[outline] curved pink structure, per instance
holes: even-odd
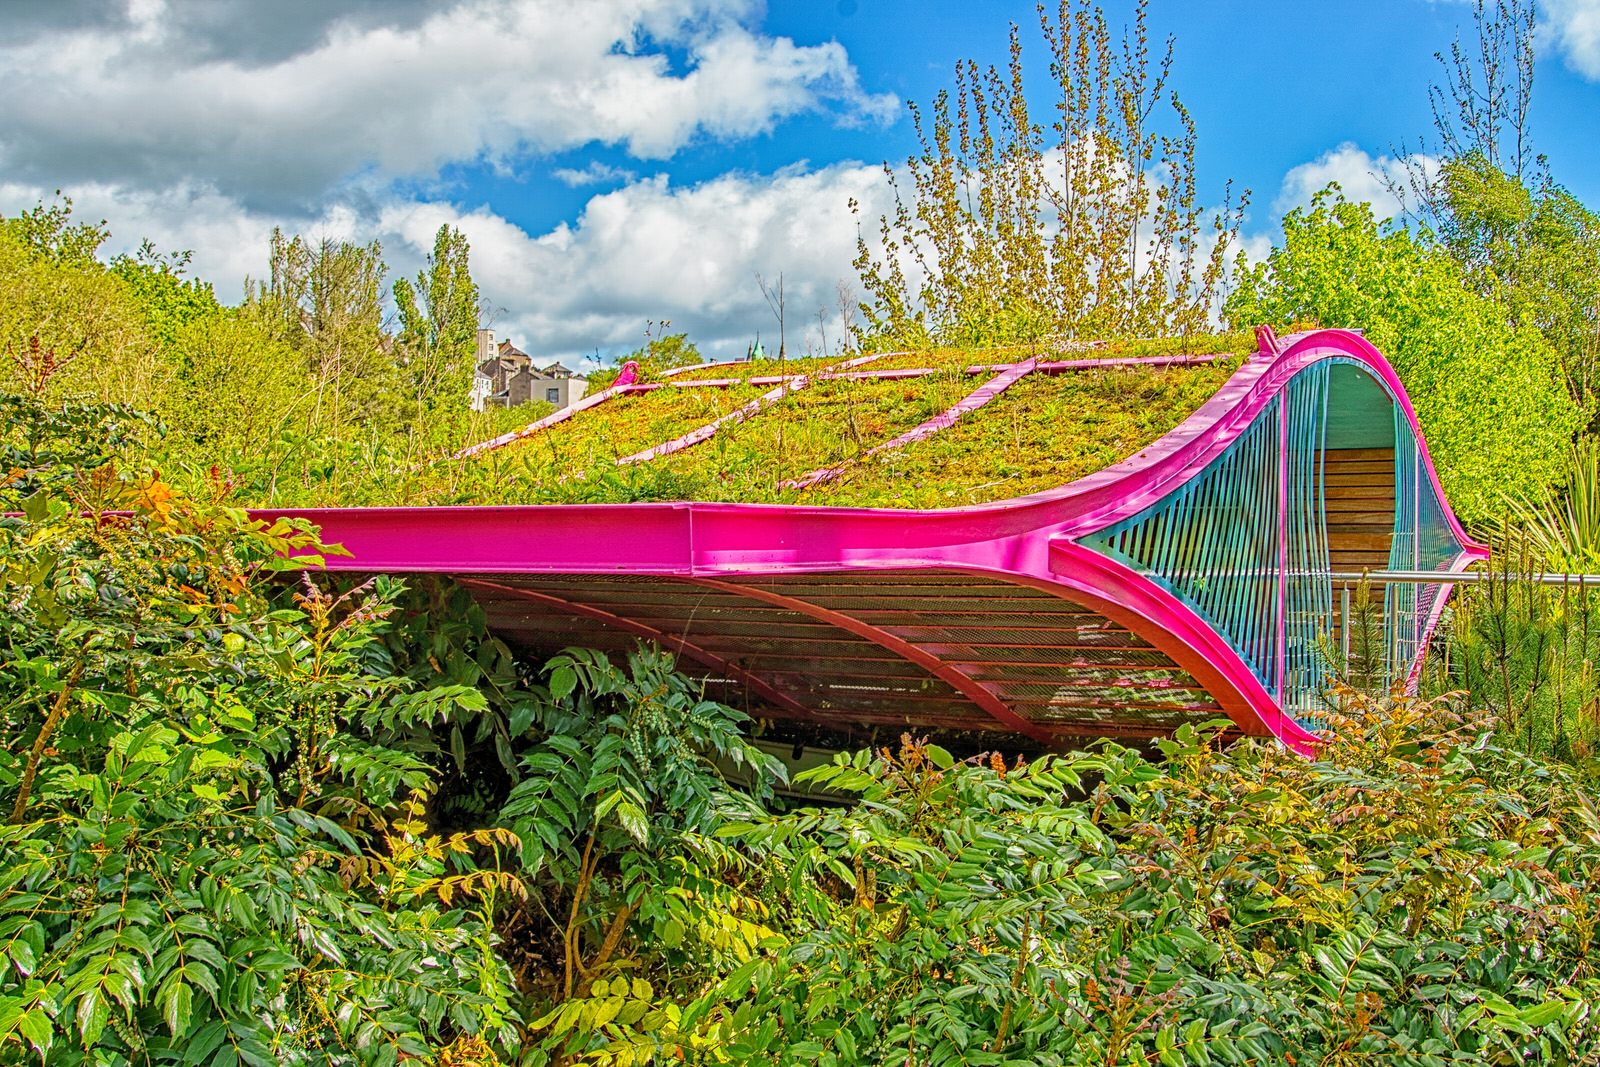
[[[673,650],[717,688],[714,695],[764,716],[804,719],[840,729],[903,728],[999,730],[1050,745],[1085,736],[1162,734],[1185,722],[1227,715],[1246,734],[1271,735],[1302,751],[1314,741],[1322,668],[1316,657],[1340,627],[1329,575],[1365,552],[1368,565],[1441,571],[1441,583],[1385,603],[1387,640],[1394,669],[1407,672],[1419,658],[1449,590],[1447,575],[1486,555],[1449,512],[1408,400],[1390,365],[1359,333],[1327,329],[1279,343],[1265,330],[1258,350],[1215,395],[1172,432],[1123,462],[1051,491],[982,506],[930,511],[687,502],[630,504],[315,510],[304,513],[353,554],[328,565],[358,572],[447,574],[474,592],[498,634],[533,654],[572,644],[619,649],[645,637]]]

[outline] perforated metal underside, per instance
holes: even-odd
[[[612,575],[457,575],[486,611],[491,629],[530,656],[544,656],[570,644],[619,651],[645,636],[678,652],[682,667],[707,682],[711,695],[762,715],[806,719],[838,729],[881,726],[1033,733],[1036,738],[1166,734],[1185,721],[1202,721],[1221,713],[1216,701],[1161,650],[1098,613],[1043,590],[960,572],[920,570],[819,573],[716,580]]]

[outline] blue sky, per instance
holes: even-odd
[[[62,187],[85,213],[108,218],[119,248],[149,237],[165,248],[193,248],[197,270],[235,300],[245,274],[261,274],[270,227],[382,242],[395,272],[414,272],[440,224],[461,225],[474,245],[474,272],[499,311],[495,327],[534,353],[565,358],[620,352],[636,344],[648,319],[670,318],[713,352],[738,352],[754,332],[773,328],[753,275],[785,272],[795,318],[812,319],[849,277],[854,231],[845,200],[883,208],[882,161],[901,162],[916,147],[904,101],[926,102],[950,84],[957,59],[1003,62],[1009,23],[1020,22],[1032,82],[1048,97],[1033,5],[995,0],[940,3],[875,0],[510,0],[13,0],[0,7],[0,211],[11,213]],[[1458,0],[1350,0],[1322,3],[1153,0],[1151,36],[1176,38],[1173,84],[1198,123],[1201,197],[1217,203],[1227,180],[1254,193],[1246,234],[1259,251],[1283,212],[1330,178],[1373,197],[1392,150],[1432,131],[1426,86],[1441,73],[1433,55],[1470,28],[1471,6]],[[1535,95],[1534,133],[1558,180],[1600,207],[1600,0],[1545,0]],[[1114,24],[1129,18],[1129,3],[1105,4]]]

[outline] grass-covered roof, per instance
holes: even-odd
[[[919,508],[951,507],[996,501],[1051,489],[1129,457],[1178,425],[1226,381],[1255,343],[1243,335],[1051,349],[983,351],[940,350],[856,358],[774,360],[699,366],[640,377],[636,384],[613,389],[581,410],[545,418],[511,440],[450,461],[428,496],[433,503],[523,504],[691,500]],[[1182,362],[1118,363],[1165,357],[1205,357]]]

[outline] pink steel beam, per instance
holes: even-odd
[[[458,460],[508,445],[561,422],[583,411],[603,403],[615,396],[638,390],[633,385],[614,385],[582,399],[576,403],[560,409],[518,430],[509,432],[492,439],[469,446],[454,454],[451,459]]]
[[[1409,401],[1393,370],[1369,342],[1351,331],[1323,330],[1266,346],[1178,428],[1129,459],[1054,490],[985,505],[930,511],[709,503],[307,510],[296,512],[321,525],[328,542],[342,542],[354,558],[329,560],[330,568],[387,572],[629,574],[693,577],[735,582],[753,575],[927,569],[981,574],[1048,591],[1097,611],[1150,642],[1201,682],[1245,733],[1271,734],[1302,750],[1314,740],[1284,713],[1238,654],[1199,617],[1153,580],[1076,543],[1077,539],[1145,509],[1200,472],[1231,445],[1299,372],[1321,360],[1338,357],[1360,365],[1387,388],[1417,439],[1421,463],[1439,500],[1445,498]],[[1461,571],[1488,551],[1469,538],[1446,506],[1446,520],[1463,550],[1440,574]],[[988,711],[992,699],[964,689],[969,698]],[[264,519],[289,512],[261,512]]]
[[[760,698],[799,717],[815,722],[821,721],[814,711],[731,662],[682,637],[580,602],[568,600],[525,588],[453,575],[453,580],[464,587],[538,603],[564,613],[596,620],[689,657],[707,668],[743,685]]]
[[[1052,740],[1049,731],[1019,715],[980,683],[916,645],[853,617],[795,597],[709,578],[691,577],[689,581],[712,589],[758,599],[766,603],[796,611],[849,632],[920,666],[964,695],[974,704],[1010,729],[1047,744]]]
[[[724,424],[742,422],[790,394],[804,389],[817,379],[830,376],[833,368],[824,368],[812,375],[803,375],[785,380],[777,387],[738,409],[679,437],[617,460],[618,465],[649,461],[693,446],[711,438]],[[839,365],[839,369],[851,368],[868,363],[881,357],[875,354],[856,358]]]
[[[869,449],[866,453],[868,457],[924,439],[955,424],[962,416],[982,407],[1034,369],[1038,360],[1028,360],[1005,368],[994,377],[941,414],[930,419],[891,440]],[[848,468],[848,463],[833,467],[819,468],[797,479],[785,481],[783,485],[789,488],[804,488],[836,478]]]

